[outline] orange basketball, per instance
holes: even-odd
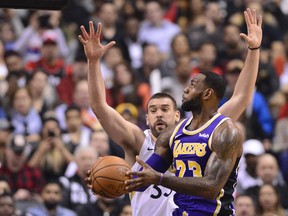
[[[128,192],[125,189],[124,181],[130,179],[130,177],[125,175],[126,171],[131,171],[130,167],[126,161],[119,157],[113,156],[105,156],[96,160],[96,161],[92,167],[90,176],[92,185],[93,192],[103,197],[108,198],[116,198]]]

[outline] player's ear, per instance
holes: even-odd
[[[146,121],[146,125],[148,126],[149,124],[148,117],[147,113],[145,117]]]
[[[210,97],[214,94],[214,90],[211,88],[206,88],[208,89],[204,90],[203,95],[204,100],[207,99],[212,98]]]

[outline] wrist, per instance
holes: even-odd
[[[160,175],[157,185],[161,185],[161,184],[163,180],[164,174],[162,173],[160,173]]]
[[[252,47],[248,46],[248,49],[253,50],[257,50],[261,48],[261,45],[257,47]]]

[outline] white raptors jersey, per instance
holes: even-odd
[[[131,204],[132,208],[132,216],[167,216],[172,215],[173,210],[177,207],[174,203],[173,199],[175,192],[170,189],[160,186],[154,185],[149,186],[144,192],[134,192],[130,193]],[[150,130],[144,130],[146,137],[139,154],[140,159],[145,162],[150,156],[154,153],[155,143],[150,135]],[[133,171],[137,171],[142,167],[136,162],[132,168]],[[166,171],[171,175],[175,175],[169,171]]]

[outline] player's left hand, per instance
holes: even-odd
[[[125,175],[137,177],[125,181],[126,188],[129,192],[134,191],[144,186],[157,185],[159,181],[161,175],[160,173],[156,171],[147,164],[141,160],[140,160],[139,156],[136,156],[136,160],[143,168],[143,170],[141,171],[130,171],[126,173],[127,174]]]
[[[262,38],[262,17],[261,15],[257,16],[256,10],[248,8],[244,13],[244,16],[247,28],[247,35],[243,33],[240,33],[240,36],[244,39],[248,46],[252,48],[256,48],[261,46]]]

